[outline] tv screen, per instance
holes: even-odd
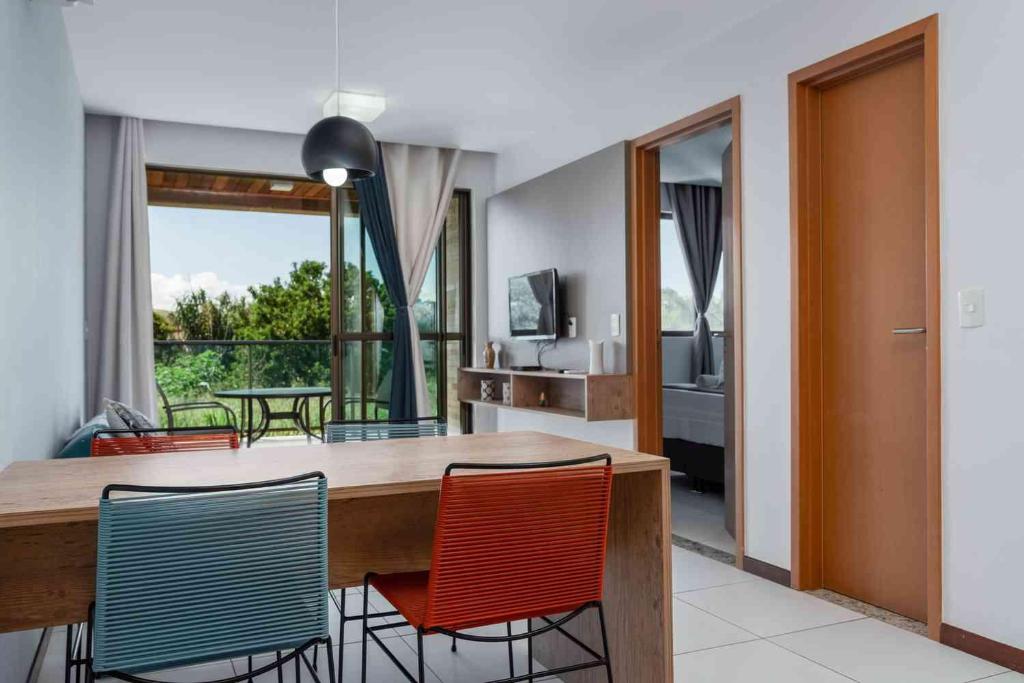
[[[515,338],[540,340],[557,338],[558,318],[558,275],[554,268],[509,278],[509,303],[510,335]]]

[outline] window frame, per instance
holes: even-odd
[[[367,283],[366,261],[368,244],[367,235],[354,190],[344,187],[335,192],[336,199],[332,204],[332,277],[337,307],[332,324],[332,366],[335,370],[333,405],[342,406],[340,415],[333,418],[342,421],[373,421],[369,409],[370,401],[365,388],[372,383],[372,354],[367,352],[375,342],[394,342],[393,330],[369,331],[372,319],[365,295]],[[458,196],[459,264],[460,305],[459,310],[459,331],[448,331],[447,256],[447,244],[444,227],[434,251],[437,300],[435,312],[436,329],[432,331],[419,331],[420,340],[435,343],[437,359],[437,383],[435,416],[447,420],[447,383],[448,369],[447,343],[456,341],[461,343],[460,364],[469,365],[472,347],[471,236],[471,191],[459,188],[453,191],[453,200]],[[342,269],[345,262],[344,216],[359,215],[360,229],[359,266],[360,270],[359,301],[360,332],[343,330],[344,321]],[[352,418],[346,417],[344,348],[347,343],[360,343],[360,390],[358,414]],[[460,424],[462,433],[472,433],[471,412],[464,403],[460,408]]]

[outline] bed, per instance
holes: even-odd
[[[672,470],[685,473],[699,480],[724,483],[725,404],[722,390],[699,389],[696,384],[682,383],[665,383],[663,387],[663,436],[666,456],[670,458]]]

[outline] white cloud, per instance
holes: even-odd
[[[151,276],[151,284],[152,304],[154,309],[165,310],[174,310],[176,299],[191,291],[205,290],[208,296],[215,297],[225,292],[235,297],[247,294],[246,286],[230,283],[223,280],[214,272],[203,272],[189,275],[177,274],[169,276],[153,272]]]

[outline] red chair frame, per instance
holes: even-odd
[[[175,430],[161,429],[114,429],[97,431],[93,436],[90,448],[90,455],[95,457],[106,456],[216,450],[238,449],[240,444],[237,430],[229,425],[224,427],[192,428]]]
[[[446,469],[441,488],[430,571],[384,575],[368,574],[364,580],[363,643],[363,678],[366,682],[367,637],[372,638],[412,683],[424,682],[423,635],[444,634],[462,640],[508,644],[510,677],[491,683],[511,683],[603,666],[610,682],[612,677],[602,598],[612,472],[610,455],[546,463],[514,464],[452,464]],[[532,638],[553,630],[560,632],[594,659],[582,663],[533,672]],[[414,677],[387,648],[375,631],[405,625],[413,626],[417,630],[419,678]],[[600,654],[561,627],[590,608],[598,610],[604,652]],[[368,595],[371,585],[387,598],[406,622],[369,626],[369,619],[385,615],[368,614]],[[528,672],[524,675],[515,675],[512,642],[524,639],[528,645]],[[465,629],[506,622],[508,636],[481,636],[464,633]],[[512,634],[511,621],[528,620],[525,633]],[[453,470],[502,470],[494,473],[453,475]],[[554,621],[548,615],[569,613]],[[535,618],[543,624],[534,630]]]

